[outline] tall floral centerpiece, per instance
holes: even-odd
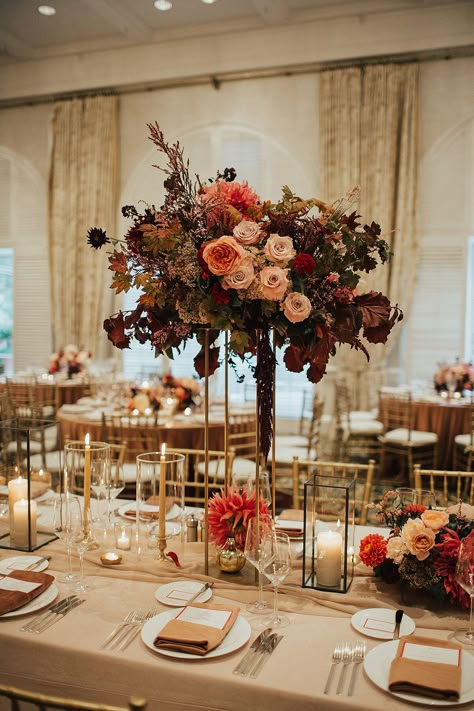
[[[132,221],[123,241],[111,240],[100,227],[90,228],[87,241],[96,249],[111,241],[115,248],[109,258],[116,294],[136,287],[141,292],[133,311],[116,313],[103,323],[111,343],[120,349],[128,348],[133,338],[142,343],[149,342],[157,353],[175,354],[194,336],[203,345],[205,329],[210,329],[209,375],[218,367],[221,356],[217,340],[221,330],[229,333],[229,357],[247,360],[258,351],[258,363],[255,370],[259,408],[261,453],[267,457],[272,440],[272,383],[275,355],[269,332],[273,330],[276,346],[283,348],[283,361],[290,371],[301,372],[305,367],[308,379],[315,384],[323,377],[330,356],[335,354],[337,344],[347,344],[368,354],[361,338],[371,343],[384,343],[394,325],[401,317],[401,312],[380,292],[359,293],[358,286],[362,274],[389,260],[388,244],[382,239],[378,223],[363,224],[352,207],[358,196],[356,190],[330,206],[317,199],[303,200],[284,185],[281,199],[276,203],[262,200],[246,181],[237,182],[234,169],[227,169],[205,184],[196,176],[192,180],[179,143],[168,145],[158,124],[149,125],[150,138],[165,158],[164,174],[165,199],[162,206],[147,205],[140,213],[135,206],[124,206],[121,213]],[[204,375],[204,348],[194,358],[197,374]]]
[[[391,491],[386,493],[381,502],[373,506],[381,523],[390,528],[390,534],[386,536],[376,533],[370,534],[361,540],[359,554],[361,561],[368,566],[373,568],[376,574],[386,582],[393,583],[398,582],[415,591],[425,591],[441,602],[460,605],[466,609],[469,605],[469,596],[458,584],[455,579],[455,569],[460,544],[462,539],[468,536],[474,536],[474,509],[460,504],[443,511],[410,504],[397,504],[397,492]]]

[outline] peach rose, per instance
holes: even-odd
[[[426,527],[430,528],[434,531],[437,531],[446,525],[449,521],[449,515],[444,511],[440,511],[427,509],[422,513],[421,518]]]
[[[284,267],[297,254],[293,246],[293,242],[291,238],[287,236],[281,236],[277,234],[271,234],[266,242],[264,250],[266,257],[271,261],[281,263]]]
[[[242,246],[238,244],[233,236],[227,236],[225,235],[217,239],[208,242],[203,251],[202,255],[210,271],[216,275],[223,275],[230,274],[241,262],[245,256],[245,252]]]
[[[235,288],[233,289],[247,289],[254,280],[255,276],[254,268],[252,258],[248,257],[243,260],[236,269],[229,274],[225,275],[222,281],[222,287],[225,289]]]
[[[243,220],[233,228],[233,234],[237,241],[239,243],[245,246],[256,244],[261,240],[262,234],[258,224],[252,221]]]
[[[404,554],[408,553],[408,549],[402,539],[398,536],[394,536],[388,540],[387,545],[387,557],[393,560],[396,564],[400,564],[403,559]]]
[[[401,531],[401,539],[405,544],[409,552],[419,560],[424,560],[429,556],[429,552],[435,544],[435,532],[431,529],[426,527],[421,518],[409,519]]]
[[[290,292],[287,296],[283,304],[284,314],[289,321],[293,323],[301,322],[309,316],[312,310],[312,306],[310,300],[303,294],[296,292]]]
[[[260,272],[260,279],[262,287],[262,294],[265,299],[276,301],[282,298],[289,284],[287,277],[288,270],[277,267],[264,267]]]

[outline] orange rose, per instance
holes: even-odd
[[[234,270],[241,262],[245,256],[245,251],[242,246],[237,243],[234,237],[230,236],[223,236],[218,239],[208,242],[204,248],[202,256],[211,272],[216,275],[223,275],[228,274]]]
[[[422,513],[421,518],[426,527],[430,528],[434,531],[437,531],[443,527],[448,523],[449,519],[449,515],[444,511],[440,511],[427,509]]]
[[[424,560],[429,556],[429,552],[435,544],[435,532],[431,529],[426,527],[421,519],[409,519],[401,531],[401,539],[406,546],[409,552],[419,560]]]

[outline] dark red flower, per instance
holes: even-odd
[[[314,271],[315,267],[315,261],[313,257],[309,254],[305,253],[301,253],[296,257],[292,263],[292,266],[296,273],[303,275],[309,275]]]
[[[229,303],[230,299],[229,291],[223,289],[220,283],[216,282],[211,289],[211,293],[213,297],[216,304],[224,304]]]
[[[440,536],[440,542],[435,545],[438,554],[434,560],[434,567],[437,573],[441,576],[444,588],[450,600],[454,602],[458,601],[462,607],[468,608],[469,604],[469,596],[459,585],[456,581],[455,576],[455,572],[458,553],[461,541],[457,533],[451,529],[444,529],[444,531]]]

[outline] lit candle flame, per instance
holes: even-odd
[[[85,436],[85,445],[86,447],[90,447],[90,435],[88,432]]]
[[[161,449],[161,456],[164,457],[166,452],[166,443],[163,443]]]

